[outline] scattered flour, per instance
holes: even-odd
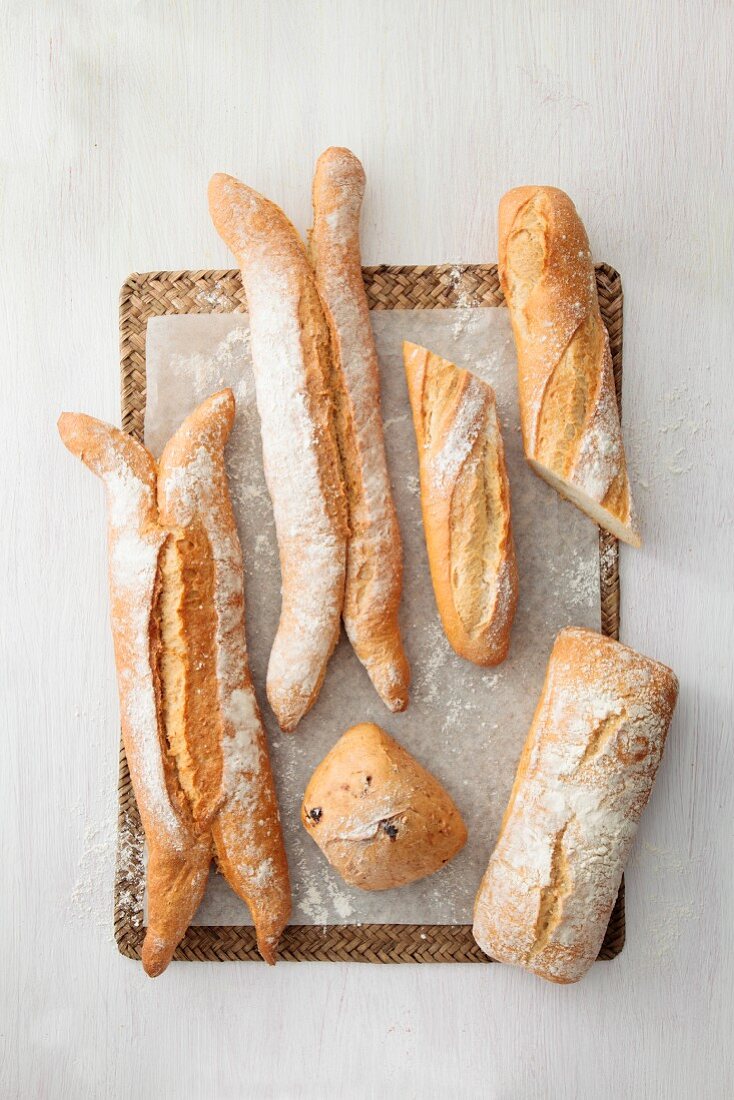
[[[471,336],[477,332],[479,323],[479,315],[477,311],[478,302],[471,284],[473,278],[465,266],[455,265],[450,270],[448,274],[448,280],[454,294],[454,305],[455,313],[451,331],[455,339],[466,336]]]

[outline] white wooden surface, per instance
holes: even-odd
[[[734,426],[731,157],[734,12],[725,2],[486,3],[481,0],[297,0],[4,3],[0,4],[2,35],[2,306],[7,345],[3,359],[1,651],[3,864],[0,1095],[27,1097],[327,1098],[726,1097],[732,1088],[732,737],[734,613],[732,430]],[[110,927],[117,709],[106,605],[101,495],[97,484],[61,449],[53,424],[62,407],[118,417],[117,290],[132,269],[229,266],[230,260],[208,221],[204,189],[212,170],[233,171],[283,204],[302,229],[307,225],[310,173],[318,152],[331,143],[349,144],[364,160],[370,184],[363,235],[365,262],[488,261],[496,256],[495,206],[503,190],[518,183],[551,182],[571,191],[586,221],[596,255],[619,267],[625,283],[625,421],[646,546],[623,556],[623,639],[676,668],[682,682],[679,712],[628,874],[628,946],[617,962],[597,966],[579,987],[557,989],[505,968],[218,964],[175,965],[155,983],[114,951]]]

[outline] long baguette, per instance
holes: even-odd
[[[494,392],[486,382],[422,347],[406,342],[402,347],[418,447],[422,512],[427,549],[436,603],[449,642],[459,655],[482,666],[496,665],[506,658],[518,596],[518,576],[511,525],[509,487]]]
[[[265,739],[251,685],[245,645],[242,564],[224,470],[223,449],[235,415],[232,394],[228,390],[209,399],[187,419],[165,449],[159,468],[144,447],[117,429],[81,414],[63,414],[58,425],[64,444],[104,481],[107,490],[111,608],[124,744],[149,852],[147,876],[148,924],[142,952],[143,966],[152,977],[164,971],[203,897],[214,846],[226,872],[228,858],[238,868],[229,881],[251,906],[263,957],[272,962],[277,936],[288,918],[290,904],[287,869]],[[252,879],[261,890],[249,889]]]
[[[209,183],[209,206],[214,225],[237,259],[247,296],[258,410],[260,415],[265,473],[274,511],[282,578],[281,617],[271,653],[267,678],[267,696],[282,729],[292,731],[317,698],[330,656],[338,640],[344,595],[348,525],[332,398],[334,364],[330,333],[306,251],[293,226],[278,207],[231,176],[216,174]]]
[[[244,575],[241,550],[229,493],[223,451],[234,421],[235,409],[232,393],[227,389],[203,402],[188,418],[167,445],[160,459],[158,479],[159,523],[182,532],[178,544],[183,547],[202,541],[207,549],[183,576],[182,609],[192,608],[193,622],[182,621],[189,650],[188,671],[193,681],[186,712],[190,723],[196,723],[196,742],[203,760],[196,792],[206,790],[206,766],[217,759],[218,790],[208,800],[217,807],[211,825],[218,865],[234,891],[245,900],[252,914],[261,954],[269,964],[275,962],[275,948],[291,912],[290,884],[267,742],[250,674],[245,635]],[[206,675],[198,677],[197,669],[206,668]]]
[[[159,631],[153,611],[160,599],[161,579],[159,560],[168,536],[157,524],[155,462],[144,447],[117,429],[83,414],[62,414],[58,429],[67,448],[104,482],[107,497],[109,570],[112,627],[118,676],[122,733],[133,788],[148,844],[148,923],[143,949],[143,963],[149,975],[159,974],[166,966],[203,897],[212,851],[209,830],[200,828],[182,786],[174,760],[167,748],[162,722],[159,665]]]
[[[677,699],[678,683],[670,669],[614,641],[586,629],[570,628],[559,633],[550,658],[545,683],[524,748],[498,840],[476,898],[473,931],[478,945],[494,959],[519,965],[548,980],[560,983],[576,982],[584,975],[599,953],[637,825],[649,797]]]
[[[360,161],[348,149],[330,148],[319,157],[313,182],[313,228],[309,236],[311,257],[319,290],[330,323],[336,364],[335,379],[336,423],[348,505],[350,534],[347,552],[347,572],[343,616],[348,638],[384,702],[394,712],[407,707],[410,672],[401,638],[398,615],[402,586],[402,546],[387,466],[381,416],[378,361],[361,270],[359,225],[366,178]]]
[[[501,283],[509,309],[518,355],[520,406],[525,454],[534,471],[604,528],[632,546],[641,544],[629,482],[614,383],[608,335],[600,314],[593,262],[585,229],[569,196],[551,187],[521,187],[506,193],[499,205],[499,269]]]

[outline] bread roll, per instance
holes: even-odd
[[[638,822],[649,797],[676,702],[679,684],[670,669],[614,641],[586,629],[570,628],[559,633],[550,658],[544,687],[522,755],[499,837],[476,898],[473,931],[478,945],[495,960],[516,964],[558,984],[578,981],[593,963],[600,950]]]
[[[400,886],[434,873],[462,849],[468,836],[461,815],[442,785],[381,728],[367,722],[348,729],[315,770],[306,789],[301,810],[302,823],[332,865],[348,884],[367,890],[384,890]]]
[[[339,636],[344,595],[348,522],[336,433],[333,395],[335,366],[329,327],[306,251],[293,226],[278,207],[232,177],[218,174],[209,183],[209,206],[214,225],[237,259],[247,296],[257,403],[260,416],[265,474],[274,512],[282,579],[281,617],[270,657],[267,678],[267,697],[283,731],[292,731],[317,698],[331,654]]]
[[[231,391],[222,391],[192,413],[166,447],[159,466],[144,447],[117,429],[81,414],[62,414],[58,426],[65,445],[104,481],[107,490],[111,611],[125,751],[148,848],[148,925],[142,952],[144,968],[152,977],[164,971],[202,899],[214,848],[230,884],[251,907],[261,953],[270,961],[291,909],[288,875],[266,743],[249,674],[244,633],[243,569],[224,468],[223,449],[235,415]]]
[[[437,606],[449,642],[459,655],[482,666],[496,665],[506,658],[518,595],[518,577],[511,525],[509,487],[494,392],[486,382],[422,347],[405,342],[404,359],[418,447],[422,512],[430,569]]]
[[[504,195],[499,207],[499,272],[512,323],[518,355],[520,409],[526,457],[535,471],[603,528],[632,546],[641,545],[629,484],[614,383],[608,335],[599,310],[595,273],[586,232],[570,198],[562,191],[548,187],[520,187]]]
[[[381,416],[379,368],[362,275],[359,236],[360,215],[365,183],[364,171],[358,159],[348,149],[330,148],[318,159],[313,185],[314,224],[310,236],[310,249],[319,291],[331,326],[333,348],[338,370],[334,372],[336,423],[346,489],[350,531],[343,617],[348,637],[383,701],[393,711],[403,711],[407,705],[410,673],[401,638],[398,615],[402,586],[402,545],[387,467]]]

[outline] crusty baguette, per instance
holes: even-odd
[[[543,690],[523,752],[498,840],[476,898],[473,931],[479,947],[496,960],[520,965],[550,981],[564,983],[579,981],[598,955],[620,884],[624,865],[656,774],[677,697],[678,683],[670,669],[612,640],[585,629],[569,628],[558,634],[550,659]]]
[[[440,783],[386,732],[370,722],[348,729],[315,770],[307,786],[301,810],[301,822],[345,881],[366,891],[396,888],[435,872],[457,854],[466,843],[467,831],[458,809]]]
[[[245,900],[252,914],[261,955],[273,964],[278,941],[290,915],[291,901],[289,877],[266,738],[250,674],[245,635],[244,580],[242,554],[231,503],[224,460],[224,446],[234,423],[235,407],[231,391],[225,390],[200,404],[171,439],[161,455],[158,478],[159,523],[179,531],[178,544],[184,547],[202,538],[207,552],[192,567],[190,578],[185,571],[182,610],[192,607],[192,622],[183,621],[188,648],[188,670],[195,687],[188,700],[188,721],[197,724],[196,741],[204,763],[195,790],[206,790],[207,767],[220,786],[207,799],[217,809],[211,825],[218,865],[235,892]]]
[[[226,390],[205,402],[187,419],[165,449],[159,469],[146,448],[118,430],[82,414],[63,414],[58,424],[64,444],[104,481],[107,490],[111,610],[125,750],[148,847],[148,925],[142,953],[144,967],[152,977],[164,971],[204,895],[214,844],[226,874],[228,858],[238,870],[227,878],[251,907],[263,956],[272,962],[276,936],[289,916],[288,876],[265,740],[250,681],[245,644],[242,564],[224,470],[223,449],[235,415],[232,394]]]
[[[274,511],[282,578],[282,603],[278,630],[272,647],[267,677],[267,697],[282,729],[291,731],[316,700],[325,675],[327,662],[338,640],[344,595],[348,525],[332,399],[334,363],[329,328],[306,251],[294,228],[279,208],[233,177],[217,173],[209,183],[209,207],[215,227],[234,254],[240,268],[247,297],[257,401],[260,416],[265,473]]]
[[[131,778],[148,845],[148,925],[143,948],[144,967],[153,976],[166,967],[203,897],[212,850],[209,832],[198,827],[167,746],[161,719],[160,690],[156,654],[159,633],[153,613],[161,585],[159,558],[169,535],[157,525],[155,462],[144,447],[117,429],[82,414],[62,414],[58,427],[63,441],[105,484],[108,506],[108,533],[111,618],[118,675],[122,732]]]
[[[418,448],[423,522],[436,604],[449,642],[459,655],[482,666],[496,665],[506,658],[518,595],[518,575],[511,527],[509,487],[494,392],[486,382],[422,347],[406,342],[403,351]]]
[[[319,291],[330,323],[336,364],[335,379],[336,423],[346,491],[350,532],[347,553],[347,570],[343,617],[349,640],[384,702],[393,711],[402,711],[407,706],[410,673],[401,638],[398,615],[402,586],[402,546],[387,466],[381,416],[379,368],[361,269],[359,227],[365,177],[361,163],[348,149],[330,148],[318,158],[313,184],[314,225],[308,240]]]
[[[608,335],[600,314],[594,267],[585,229],[569,196],[551,187],[521,187],[508,192],[499,203],[499,275],[510,314],[518,355],[520,406],[525,454],[534,470],[599,525],[632,546],[641,545],[629,483],[616,397]]]

